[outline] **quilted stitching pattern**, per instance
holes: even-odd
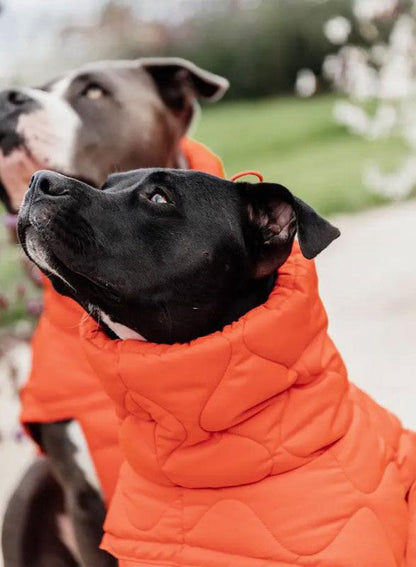
[[[185,345],[164,346],[134,341],[110,341],[88,322],[84,330],[86,352],[123,417],[121,432],[122,447],[126,460],[106,524],[105,548],[120,558],[122,566],[145,565],[200,567],[272,567],[297,565],[327,567],[416,567],[416,558],[409,526],[409,509],[414,512],[414,491],[408,496],[416,476],[416,435],[403,431],[399,421],[348,382],[344,365],[328,335],[326,315],[318,296],[314,264],[304,259],[296,248],[280,273],[278,284],[267,302],[221,332]]]

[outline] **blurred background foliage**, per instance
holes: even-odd
[[[202,66],[227,77],[231,84],[228,98],[246,98],[261,97],[285,93],[292,93],[298,70],[306,66],[320,76],[323,58],[334,49],[323,33],[323,25],[333,14],[351,15],[351,2],[344,0],[330,0],[323,2],[306,2],[302,0],[263,0],[248,7],[237,1],[225,2],[223,8],[196,15],[188,21],[171,29],[160,48],[160,54],[175,54],[193,60]],[[135,57],[141,54],[139,49],[125,45],[120,56]]]
[[[43,0],[3,0],[4,17],[13,7],[15,20],[23,16],[15,7],[20,3],[34,11],[43,7],[44,12],[33,13],[33,30],[24,28],[23,34],[29,36],[21,56],[13,54],[9,44],[9,69],[5,77],[0,67],[0,82],[12,79],[16,82],[39,81],[67,68],[92,59],[107,58],[133,58],[143,56],[171,55],[189,58],[198,64],[229,78],[232,85],[227,98],[249,98],[291,93],[299,69],[307,67],[320,76],[323,59],[335,49],[323,33],[323,26],[332,16],[352,17],[352,0],[159,0],[155,2],[127,0],[85,0],[81,3],[68,3],[63,0],[57,0],[53,3]],[[349,39],[356,43],[364,41],[354,28]],[[6,49],[6,30],[2,28],[4,49]],[[42,26],[42,36],[36,33],[37,26]],[[155,13],[152,9],[152,3],[160,7]],[[49,4],[56,13],[54,17],[50,12]]]
[[[387,201],[387,199],[365,190],[362,179],[363,169],[370,158],[382,162],[386,168],[396,169],[404,150],[404,142],[399,136],[371,141],[365,137],[355,135],[333,119],[333,109],[336,98],[321,72],[324,60],[339,49],[324,33],[325,22],[341,16],[350,21],[348,43],[365,48],[371,45],[371,34],[363,33],[362,22],[354,16],[354,0],[84,0],[80,3],[61,0],[0,0],[0,86],[39,84],[84,62],[99,59],[136,58],[142,56],[181,56],[230,79],[231,87],[224,100],[213,106],[203,108],[202,117],[192,134],[222,156],[229,175],[244,169],[258,169],[269,179],[285,184],[324,214],[352,212]],[[18,245],[6,245],[6,233],[0,226],[0,328],[32,323],[38,310],[34,289],[25,277],[18,259],[21,255]],[[314,80],[313,96],[309,98],[295,97],[295,84],[301,68],[312,71]],[[377,37],[380,42],[386,41],[396,18],[393,12],[377,23]],[[402,9],[411,0],[397,0]]]

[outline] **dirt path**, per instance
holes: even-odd
[[[330,331],[348,366],[351,379],[381,403],[400,416],[406,426],[416,429],[416,201],[398,204],[348,217],[335,218],[333,222],[342,229],[342,236],[318,259],[321,293],[329,315]],[[18,447],[12,440],[0,443],[0,513],[10,490],[22,473],[31,455],[30,445],[24,443]],[[0,393],[0,415],[9,422],[16,418],[17,409],[10,401],[10,394],[3,384]]]

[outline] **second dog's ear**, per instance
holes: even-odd
[[[295,196],[286,188],[278,184],[260,183],[258,184],[245,184],[248,206],[249,218],[257,236],[256,248],[257,256],[254,277],[259,278],[272,274],[285,262],[291,251],[295,234],[297,233],[301,251],[306,258],[311,259],[317,255],[340,235],[340,231],[317,213],[311,207]]]
[[[156,84],[162,98],[167,105],[174,110],[179,111],[184,110],[187,104],[197,99],[204,99],[211,102],[214,102],[222,97],[228,88],[229,84],[225,78],[207,71],[184,59],[178,58],[163,57],[159,58],[144,58],[139,60],[140,67],[144,68],[151,76]]]

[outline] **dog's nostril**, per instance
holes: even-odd
[[[33,184],[34,184],[35,176],[34,174],[31,178],[29,185],[29,189],[32,188]]]
[[[27,95],[20,91],[13,91],[9,91],[9,92],[7,96],[8,102],[14,106],[21,106],[30,101],[30,99]]]
[[[46,177],[42,177],[39,182],[39,188],[43,193],[47,194],[51,193],[50,192],[51,185],[50,182]]]
[[[35,174],[31,182],[30,186],[34,185],[33,186],[35,190],[41,193],[52,197],[59,196],[63,196],[68,194],[68,190],[66,184],[60,179],[52,173],[44,172]]]

